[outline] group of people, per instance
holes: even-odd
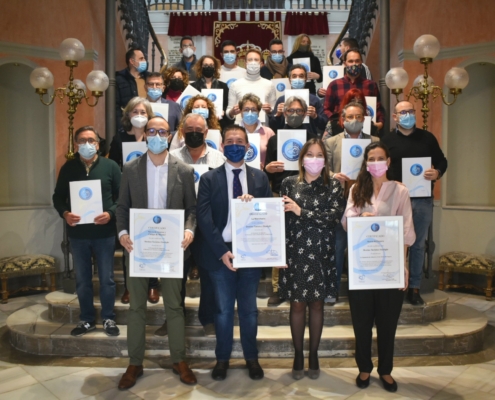
[[[317,379],[319,375],[318,350],[324,322],[324,305],[337,303],[347,244],[347,218],[402,215],[404,220],[404,244],[409,250],[409,263],[405,267],[405,287],[401,289],[350,290],[349,301],[356,342],[357,387],[368,387],[373,366],[371,359],[372,326],[376,324],[378,337],[378,373],[385,389],[392,392],[398,389],[392,375],[395,333],[406,289],[408,301],[415,306],[424,303],[419,293],[426,235],[432,219],[433,197],[410,198],[408,190],[402,183],[402,158],[431,157],[433,166],[423,173],[432,183],[446,172],[447,162],[434,135],[416,127],[414,105],[407,101],[397,102],[392,113],[397,127],[387,134],[381,133],[385,116],[376,83],[369,79],[358,48],[348,47],[342,56],[346,76],[317,91],[313,81],[321,81],[321,67],[314,65],[310,37],[302,34],[296,41],[294,52],[286,59],[281,41],[270,42],[271,57],[262,65],[262,54],[258,49],[247,50],[245,76],[228,85],[221,80],[222,74],[240,68],[236,65],[237,47],[231,40],[222,43],[223,66],[213,55],[196,59],[193,38],[186,37],[181,40],[182,61],[162,73],[146,73],[146,59],[140,50],[130,50],[126,57],[128,68],[117,74],[118,102],[120,124],[107,158],[99,154],[99,135],[92,126],[81,127],[74,135],[76,157],[62,166],[53,197],[54,206],[66,222],[76,274],[77,292],[81,308],[80,321],[71,334],[77,337],[96,329],[92,282],[92,255],[96,259],[100,283],[101,314],[104,332],[111,337],[119,335],[114,313],[115,285],[113,278],[113,258],[116,242],[124,248],[124,260],[134,248],[129,225],[130,208],[184,210],[184,266],[182,279],[161,278],[161,291],[167,319],[156,335],[168,335],[173,370],[184,384],[194,384],[198,381],[186,362],[185,307],[185,286],[189,270],[196,264],[199,268],[201,295],[198,315],[206,336],[216,337],[216,364],[212,371],[213,380],[226,379],[233,345],[235,305],[238,313],[242,348],[251,380],[263,379],[264,373],[258,361],[256,296],[262,268],[235,269],[233,265],[231,199],[250,201],[254,198],[279,197],[286,215],[286,264],[272,270],[273,295],[267,305],[275,307],[285,301],[290,302],[290,328],[294,346],[293,379],[305,377],[303,344],[308,308],[309,342],[308,378]],[[129,389],[143,373],[147,301],[159,302],[158,279],[128,277],[129,265],[125,261],[126,291],[121,302],[129,302],[127,339],[130,362],[118,385],[120,389]],[[103,213],[95,217],[94,224],[77,225],[81,217],[71,212],[70,181],[101,180]],[[306,131],[306,141],[299,154],[297,171],[287,171],[277,154],[279,129],[301,129]],[[341,171],[343,139],[370,139],[357,180],[352,180]],[[220,88],[224,90],[223,115],[217,115],[213,103],[203,95],[193,96],[183,108],[175,102],[190,81],[197,88]],[[292,89],[310,89],[309,104],[299,96],[277,97],[269,78],[289,77]],[[249,167],[244,160],[249,144],[248,132],[260,134],[261,159],[259,168]],[[127,163],[122,159],[122,142],[146,141],[148,151],[137,159]],[[365,96],[377,96],[377,117],[370,136],[362,131],[367,109]],[[205,140],[209,129],[222,130],[222,142],[220,151],[208,146]],[[201,177],[196,195],[192,164],[204,164],[210,168]],[[152,102],[168,103],[169,118],[153,114]],[[311,72],[290,60],[310,56]]]

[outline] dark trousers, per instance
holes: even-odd
[[[199,265],[201,290],[199,307],[198,314],[198,318],[203,327],[209,324],[214,323],[214,318],[216,309],[215,306],[215,299],[212,280],[210,276],[209,271]]]
[[[355,359],[360,372],[370,373],[373,369],[372,356],[372,328],[375,323],[377,331],[378,365],[378,375],[390,375],[393,368],[394,344],[397,325],[402,307],[404,296],[404,292],[397,289],[378,289],[376,290],[349,290],[349,300],[352,320],[355,337]]]

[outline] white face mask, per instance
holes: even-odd
[[[140,115],[139,115],[132,117],[130,121],[133,126],[137,128],[141,128],[145,126],[147,124],[148,120],[148,118],[144,116]]]
[[[185,48],[182,53],[184,57],[189,58],[194,55],[194,50],[192,48],[188,47],[189,48]]]
[[[260,63],[256,62],[248,62],[246,66],[247,73],[251,75],[258,75],[260,72]]]

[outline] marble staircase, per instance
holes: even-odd
[[[70,332],[78,321],[79,307],[77,296],[61,292],[54,292],[47,295],[47,305],[38,304],[18,311],[10,315],[7,321],[12,346],[24,352],[43,355],[127,357],[127,306],[116,299],[116,320],[121,330],[120,337],[107,337],[98,324],[97,330],[79,338],[70,337]],[[478,351],[483,348],[484,331],[488,321],[483,314],[471,308],[457,304],[448,304],[448,295],[440,291],[423,295],[426,305],[417,308],[405,302],[402,311],[397,332],[395,352],[396,356],[464,354]],[[269,278],[260,283],[258,294],[259,321],[258,342],[261,357],[293,357],[293,351],[289,325],[289,303],[284,303],[277,308],[266,307],[266,296],[271,291]],[[352,357],[354,352],[354,336],[350,318],[349,304],[345,295],[346,285],[344,280],[340,297],[341,301],[334,306],[325,306],[325,321],[320,348],[320,357]],[[215,338],[206,337],[197,319],[199,282],[190,280],[187,287],[186,310],[186,344],[188,356],[198,358],[214,358]],[[161,300],[157,305],[148,304],[146,339],[146,356],[168,356],[168,337],[155,337],[154,332],[163,322],[165,316]],[[237,321],[234,330],[234,341],[233,358],[243,358]],[[96,296],[95,303],[98,312],[101,307]],[[376,355],[376,333],[372,344]]]

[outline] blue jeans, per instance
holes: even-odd
[[[115,319],[114,309],[116,288],[114,280],[114,270],[115,235],[110,237],[99,239],[84,239],[70,238],[70,243],[76,277],[76,290],[80,306],[80,320],[88,322],[92,322],[96,320],[93,298],[93,286],[92,279],[93,275],[92,262],[92,254],[94,254],[98,268],[98,273],[100,285],[100,299],[102,308],[101,315],[102,319]]]
[[[258,352],[256,339],[258,326],[257,323],[258,311],[256,301],[257,290],[261,274],[261,268],[241,268],[234,272],[230,270],[225,266],[223,266],[217,270],[209,272],[213,288],[216,308],[215,313],[215,321],[216,337],[217,341],[215,353],[218,361],[229,361],[231,354],[233,345],[234,311],[235,302],[237,299],[237,307],[239,319],[241,342],[245,360],[253,360],[258,359]]]
[[[336,239],[335,246],[335,260],[337,272],[337,294],[339,291],[340,285],[343,268],[345,261],[345,251],[347,247],[347,233],[344,229],[341,223],[338,223],[335,230]]]
[[[409,270],[410,274],[409,281],[409,288],[420,288],[422,274],[425,258],[425,244],[429,227],[432,221],[433,215],[433,198],[411,198],[413,223],[416,236],[416,242],[410,247],[409,256]]]

